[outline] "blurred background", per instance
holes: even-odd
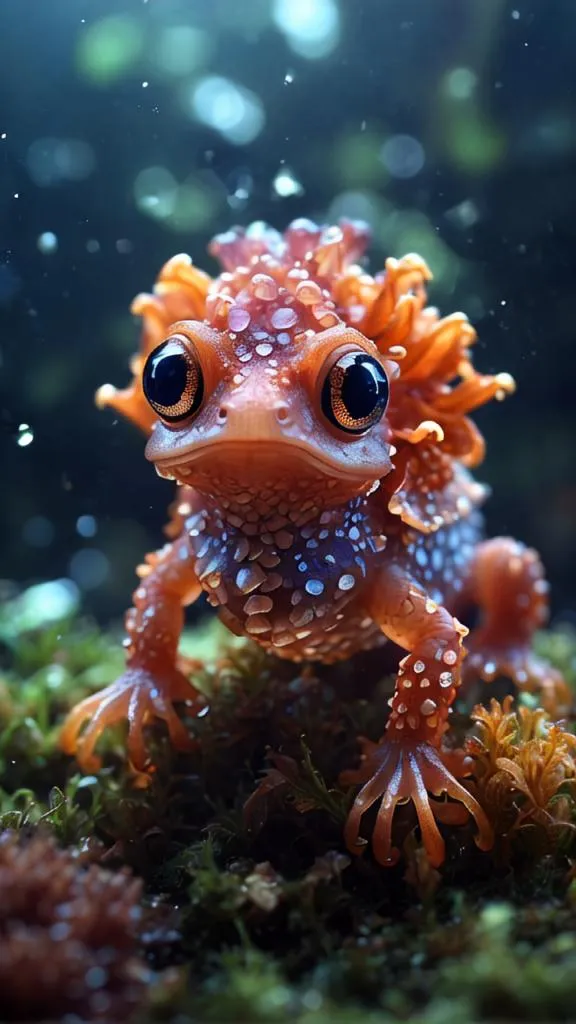
[[[490,532],[509,532],[540,548],[552,580],[555,617],[576,620],[576,462],[575,458],[576,216],[576,6],[568,0],[312,0],[49,0],[31,5],[0,0],[0,578],[24,583],[59,578],[73,580],[85,608],[106,622],[124,610],[134,583],[134,567],[146,550],[158,546],[171,489],[143,459],[143,440],[134,429],[93,407],[93,392],[102,382],[125,383],[139,329],[127,310],[134,294],[150,287],[163,261],[184,250],[209,271],[216,269],[204,250],[211,235],[234,224],[263,218],[280,227],[299,215],[328,221],[343,214],[367,219],[373,226],[372,269],[380,268],[386,256],[417,250],[435,271],[430,298],[446,312],[464,308],[480,334],[475,361],[483,371],[510,370],[518,380],[519,394],[478,414],[488,440],[488,457],[479,474],[495,491],[486,513]]]

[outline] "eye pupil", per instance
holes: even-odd
[[[154,394],[154,398],[157,403],[168,407],[178,403],[186,387],[187,379],[187,361],[182,353],[163,353],[152,359],[149,369],[148,378],[148,390]]]
[[[197,359],[178,339],[174,338],[163,343],[149,356],[144,369],[142,382],[144,393],[150,405],[161,417],[169,422],[175,422],[187,418],[199,408],[203,397],[202,375]]]
[[[383,368],[377,360],[364,352],[348,352],[339,358],[328,374],[322,390],[322,408],[328,419],[336,426],[350,433],[361,434],[379,421],[384,413],[388,399],[389,390],[387,377]]]
[[[377,367],[359,355],[352,364],[345,370],[341,390],[341,398],[352,419],[361,419],[372,413],[379,400],[381,383],[377,375]]]

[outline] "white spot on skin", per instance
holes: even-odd
[[[428,698],[421,704],[420,709],[422,715],[427,716],[431,715],[437,710],[437,706],[435,702]]]
[[[305,587],[306,592],[313,596],[318,596],[322,594],[324,590],[324,584],[319,580],[315,579],[311,579],[306,582]]]
[[[446,650],[442,657],[443,662],[448,665],[452,665],[456,664],[458,656],[456,652],[452,650]]]
[[[349,574],[344,574],[339,578],[338,583],[338,588],[342,591],[347,591],[352,589],[355,585],[355,579],[353,575]]]

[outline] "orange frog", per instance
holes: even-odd
[[[343,780],[362,784],[348,819],[345,842],[354,853],[366,847],[359,830],[364,812],[379,802],[372,838],[373,853],[382,864],[393,863],[392,824],[396,804],[413,801],[428,857],[437,866],[445,856],[431,795],[447,794],[474,817],[479,847],[491,846],[491,830],[482,808],[456,776],[463,772],[463,758],[441,747],[463,671],[490,680],[503,673],[521,688],[540,693],[546,706],[557,712],[568,695],[562,679],[530,651],[533,633],[546,620],[547,587],[537,555],[510,538],[482,541],[479,507],[486,492],[468,473],[483,458],[483,438],[466,414],[514,389],[509,374],[479,375],[469,359],[475,332],[460,312],[443,319],[426,304],[427,265],[416,255],[386,261],[385,270],[372,277],[359,263],[370,235],[364,224],[346,221],[333,228],[298,219],[282,235],[259,222],[216,237],[210,248],[224,268],[214,281],[180,254],[164,265],[152,295],[139,295],[132,308],[144,320],[141,351],[133,360],[133,383],[127,390],[99,389],[98,404],[111,406],[150,434],[145,454],[161,476],[178,481],[179,493],[166,546],[147,557],[127,620],[127,668],[117,681],[73,708],[63,728],[62,743],[86,771],[99,766],[94,747],[106,726],[128,719],[128,756],[138,769],[147,766],[144,726],[156,717],[165,721],[175,748],[188,748],[191,740],[173,705],[185,701],[194,714],[205,706],[177,657],[184,609],[204,591],[228,628],[288,660],[332,662],[391,640],[408,652],[400,663],[386,731],[379,744],[363,743],[362,763]],[[454,613],[473,602],[481,609],[481,624],[471,636]]]

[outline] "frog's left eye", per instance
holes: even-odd
[[[374,358],[364,351],[348,351],[334,362],[327,374],[321,390],[321,403],[324,414],[332,424],[349,433],[356,434],[364,433],[381,419],[385,411],[389,395],[388,378],[381,364]]]
[[[186,419],[198,411],[202,402],[204,391],[203,375],[197,353],[190,340],[174,336],[164,342],[149,355],[144,368],[142,383],[145,396],[152,409],[166,422],[173,423]]]

